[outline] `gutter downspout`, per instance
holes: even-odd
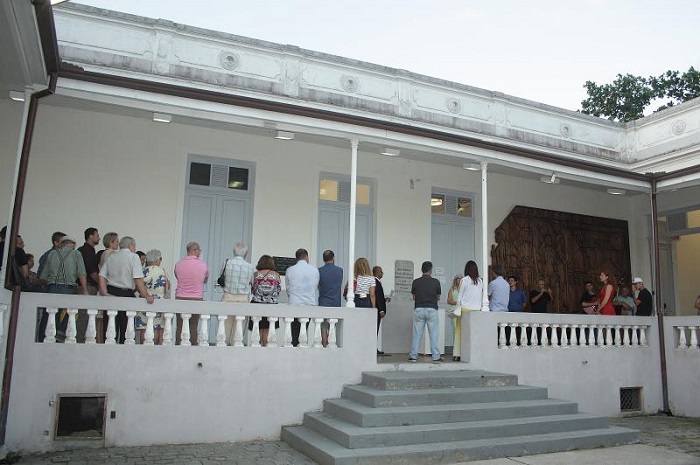
[[[659,337],[660,363],[663,401],[663,408],[662,413],[669,415],[673,415],[670,409],[669,403],[665,340],[663,318],[663,309],[659,290],[661,289],[660,266],[660,254],[658,226],[657,193],[657,179],[654,175],[651,180],[652,234],[652,243],[654,255],[654,273],[655,305],[657,310],[657,314]]]
[[[39,103],[40,99],[55,92],[57,77],[57,73],[53,72],[50,76],[48,88],[34,93],[31,97],[26,114],[21,152],[16,170],[15,192],[10,229],[7,233],[6,245],[9,249],[7,264],[13,263],[15,255],[16,239],[19,228],[29,160]],[[12,375],[13,361],[16,338],[21,287],[17,284],[8,285],[8,280],[5,287],[12,290],[12,296],[9,321],[7,331],[7,345],[3,375],[2,392],[0,399],[0,445],[4,445],[5,441]],[[10,266],[7,266],[6,276],[9,276]]]

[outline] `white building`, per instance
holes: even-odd
[[[634,122],[620,124],[486,90],[308,50],[73,4],[54,9],[14,0],[0,4],[0,40],[6,45],[0,58],[0,218],[8,218],[8,239],[14,225],[34,254],[42,254],[54,229],[80,237],[86,226],[136,237],[139,249],[160,248],[170,270],[191,239],[200,242],[213,277],[238,239],[249,243],[253,262],[262,254],[291,258],[298,247],[306,247],[317,264],[324,249],[333,248],[345,270],[358,255],[383,266],[385,290],[397,289],[395,261],[419,263],[458,250],[453,262],[438,263],[446,286],[468,257],[486,270],[495,229],[515,205],[624,220],[629,224],[631,269],[654,289],[654,249],[660,248],[659,277],[668,314],[685,317],[666,327],[671,348],[679,345],[680,327],[698,327],[693,303],[700,288],[694,269],[700,258],[700,168],[700,101],[692,101]],[[136,310],[141,302],[22,294],[14,307],[7,291],[0,301],[6,306],[4,339],[14,348],[6,447],[31,450],[56,448],[54,400],[59,393],[105,394],[108,411],[116,414],[105,429],[106,444],[214,441],[279,436],[279,425],[298,422],[303,411],[318,407],[323,398],[338,394],[341,384],[357,381],[362,370],[376,369],[372,312],[332,310],[331,317],[339,319],[338,350],[262,350],[257,348],[54,345],[33,343],[33,311],[37,306]],[[525,382],[549,386],[552,394],[577,400],[585,410],[615,415],[620,386],[644,386],[643,412],[665,409],[659,364],[659,341],[656,319],[647,319],[649,346],[610,356],[568,351],[566,361],[542,352],[526,361],[518,357],[500,360],[497,352],[472,355],[477,367],[517,372]],[[678,355],[668,349],[670,406],[680,413],[698,416],[700,409],[686,398],[698,389],[696,350]],[[392,352],[406,352],[411,304],[397,302],[383,325],[382,348]],[[207,314],[266,315],[256,308],[231,309],[212,302],[196,308],[186,302],[169,302],[165,310]],[[588,393],[579,392],[569,374],[582,376],[579,357],[599,360],[599,379]],[[450,218],[431,214],[431,198],[453,196],[464,210]],[[318,309],[292,309],[277,316],[329,317]],[[511,323],[505,316],[475,315],[473,325]],[[580,317],[556,315],[536,323],[581,324]],[[654,241],[652,227],[654,214],[667,226]],[[205,419],[213,426],[207,433],[188,427]],[[213,278],[207,289],[207,300],[219,301]],[[213,315],[208,328],[214,342],[218,324]],[[609,189],[622,189],[625,195],[610,195]],[[247,418],[245,429],[233,417]],[[633,317],[623,325],[641,324]]]

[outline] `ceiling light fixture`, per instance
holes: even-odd
[[[275,137],[275,139],[284,140],[293,140],[295,135],[293,132],[283,131],[277,131],[277,133]]]
[[[556,176],[556,173],[552,173],[551,176],[543,176],[540,178],[541,182],[548,184],[558,184],[560,183],[560,179]]]
[[[69,1],[67,0],[50,0],[50,2],[52,6],[57,5],[64,2]]]
[[[608,188],[607,191],[609,194],[614,195],[625,195],[626,191],[624,189],[616,188]]]
[[[172,121],[172,116],[173,115],[155,112],[153,114],[153,118],[152,118],[154,122],[169,123]]]
[[[399,149],[385,148],[380,154],[387,156],[395,157],[399,155],[400,154],[400,150]]]
[[[471,171],[478,171],[481,169],[480,164],[473,162],[468,162],[463,164],[463,169]]]
[[[433,197],[432,199],[431,197],[431,206],[440,206],[443,204],[443,200],[441,198],[437,198]]]
[[[25,94],[21,92],[17,91],[10,91],[9,94],[11,100],[20,102],[24,102],[25,100]]]

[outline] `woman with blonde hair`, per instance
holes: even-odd
[[[376,308],[375,296],[376,281],[368,261],[365,257],[360,257],[355,261],[354,268],[354,299],[355,307],[368,308]],[[345,294],[347,293],[348,286],[346,283]]]
[[[481,307],[483,288],[483,281],[479,276],[479,271],[476,262],[470,260],[465,264],[464,276],[460,282],[459,294],[457,301],[461,309],[461,313],[472,311],[479,311]],[[461,361],[461,316],[456,318],[454,347],[453,350],[453,361]]]

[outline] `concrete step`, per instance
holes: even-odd
[[[410,406],[467,403],[499,402],[503,401],[547,399],[547,388],[511,385],[491,387],[460,387],[382,390],[371,386],[361,385],[352,385],[343,387],[342,397],[373,407]]]
[[[495,437],[506,437],[543,434],[557,432],[607,428],[608,418],[579,413],[573,414],[475,421],[435,424],[425,424],[364,428],[349,423],[322,412],[305,413],[303,425],[333,440],[342,446],[352,449],[386,447],[405,445],[483,439]]]
[[[324,411],[328,414],[360,427],[372,427],[461,422],[466,421],[489,420],[577,413],[578,409],[577,404],[573,402],[542,398],[534,400],[524,400],[457,404],[386,407],[375,408],[347,399],[332,399],[324,401]]]
[[[349,449],[318,433],[304,426],[283,427],[282,439],[296,449],[305,454],[321,465],[384,465],[388,463],[417,465],[461,462],[547,453],[554,451],[561,451],[612,446],[637,442],[638,432],[630,429],[614,427],[587,430],[565,431],[543,434],[445,442],[359,449]]]
[[[424,389],[429,388],[452,388],[487,387],[517,385],[517,376],[477,370],[451,371],[398,371],[376,372],[364,372],[362,378],[362,384],[384,390]]]

